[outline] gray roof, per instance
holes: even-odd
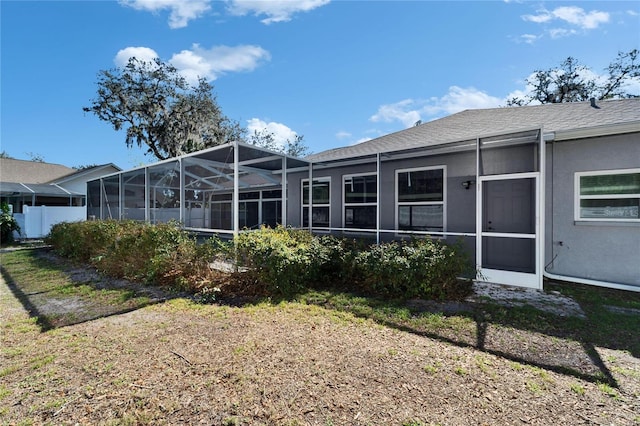
[[[47,183],[71,174],[77,172],[76,170],[62,165],[33,161],[20,160],[7,158],[0,158],[0,182],[19,182],[36,184]]]
[[[30,161],[7,158],[0,158],[0,196],[33,195],[67,197],[71,195],[85,195],[64,189],[57,185],[97,171],[108,169],[113,171],[121,169],[111,163],[92,167],[82,170],[78,170],[61,165],[34,161]]]
[[[439,119],[351,146],[333,149],[308,156],[306,159],[315,162],[337,160],[424,146],[432,146],[452,142],[469,140],[483,136],[512,133],[517,131],[542,127],[545,133],[566,131],[618,124],[640,122],[640,98],[615,100],[598,101],[596,109],[588,102],[582,102],[499,108],[467,110]]]

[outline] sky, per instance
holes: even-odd
[[[640,48],[640,1],[460,1],[230,0],[14,1],[0,0],[0,151],[16,159],[38,159],[71,167],[112,163],[125,170],[157,161],[140,148],[126,148],[125,134],[83,109],[96,98],[98,72],[124,65],[130,56],[148,60],[156,57],[175,66],[189,82],[203,76],[214,86],[214,94],[224,114],[251,131],[267,129],[280,141],[302,135],[311,152],[355,144],[466,109],[504,107],[508,98],[526,93],[526,78],[536,70],[553,68],[571,56],[601,77],[618,53]],[[631,88],[640,94],[640,86]]]

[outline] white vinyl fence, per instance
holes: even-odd
[[[19,225],[21,230],[20,234],[13,234],[17,238],[41,238],[45,236],[49,233],[52,226],[61,222],[73,222],[86,220],[86,207],[59,207],[37,206],[38,207],[23,206],[23,213],[15,213],[14,215]]]

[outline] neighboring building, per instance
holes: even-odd
[[[122,170],[113,164],[90,167],[82,170],[78,170],[61,165],[42,162],[21,160],[6,158],[0,158],[0,196],[2,201],[12,205],[14,213],[22,213],[24,206],[85,206],[86,182],[106,174]]]
[[[640,116],[640,99],[616,100],[474,110],[468,110],[353,146],[329,150],[299,160],[240,143],[229,144],[137,169],[106,176],[88,183],[88,214],[98,217],[133,218],[155,222],[176,219],[194,231],[235,234],[243,228],[276,223],[353,236],[368,236],[378,241],[421,235],[452,241],[462,240],[474,259],[481,280],[541,289],[545,277],[640,291]]]
[[[86,182],[106,174],[112,173],[122,170],[113,164],[108,164],[77,170],[62,165],[5,158],[0,158],[0,202],[9,204],[21,227],[22,233],[18,237],[29,238],[39,238],[46,234],[52,224],[65,220],[71,221],[86,217]]]

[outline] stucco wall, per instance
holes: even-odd
[[[546,270],[554,274],[631,285],[640,287],[640,223],[574,221],[574,184],[575,172],[636,168],[640,167],[640,133],[570,141],[555,142],[547,145],[546,218],[546,243],[545,258]]]
[[[396,170],[438,166],[446,166],[446,231],[457,233],[475,233],[476,221],[476,151],[467,152],[387,161],[382,161],[380,174],[381,196],[379,203],[381,215],[381,229],[396,230]],[[376,173],[375,159],[371,164],[315,170],[313,174],[314,179],[325,177],[331,177],[331,226],[337,228],[343,227],[343,193],[342,180],[344,175],[369,172]],[[491,164],[492,173],[508,173],[520,171],[531,171],[533,156],[530,147],[517,146],[508,148],[487,151],[484,160]],[[289,174],[288,183],[288,225],[301,226],[300,191],[301,180],[308,178],[308,173]],[[448,236],[447,239],[450,243],[461,239],[471,258],[475,260],[475,237]],[[398,238],[395,233],[383,233],[382,239]],[[465,181],[475,181],[467,190],[461,184]]]
[[[395,186],[396,170],[436,166],[446,166],[447,183],[446,188],[446,219],[448,232],[469,233],[475,232],[475,218],[476,188],[474,184],[466,190],[461,183],[468,180],[475,181],[475,151],[464,153],[415,158],[382,162],[380,176],[381,197],[379,204],[381,215],[381,229],[392,230],[396,229],[396,211]],[[314,170],[313,179],[331,177],[331,226],[338,228],[343,226],[343,176],[362,173],[376,173],[375,160],[369,164],[319,170]],[[308,178],[308,173],[296,173],[288,176],[288,224],[295,227],[301,226],[300,189],[301,181]],[[471,258],[475,260],[475,239],[471,237],[461,237],[453,236],[446,239],[452,243],[461,238]],[[381,234],[383,240],[397,238],[395,233]]]

